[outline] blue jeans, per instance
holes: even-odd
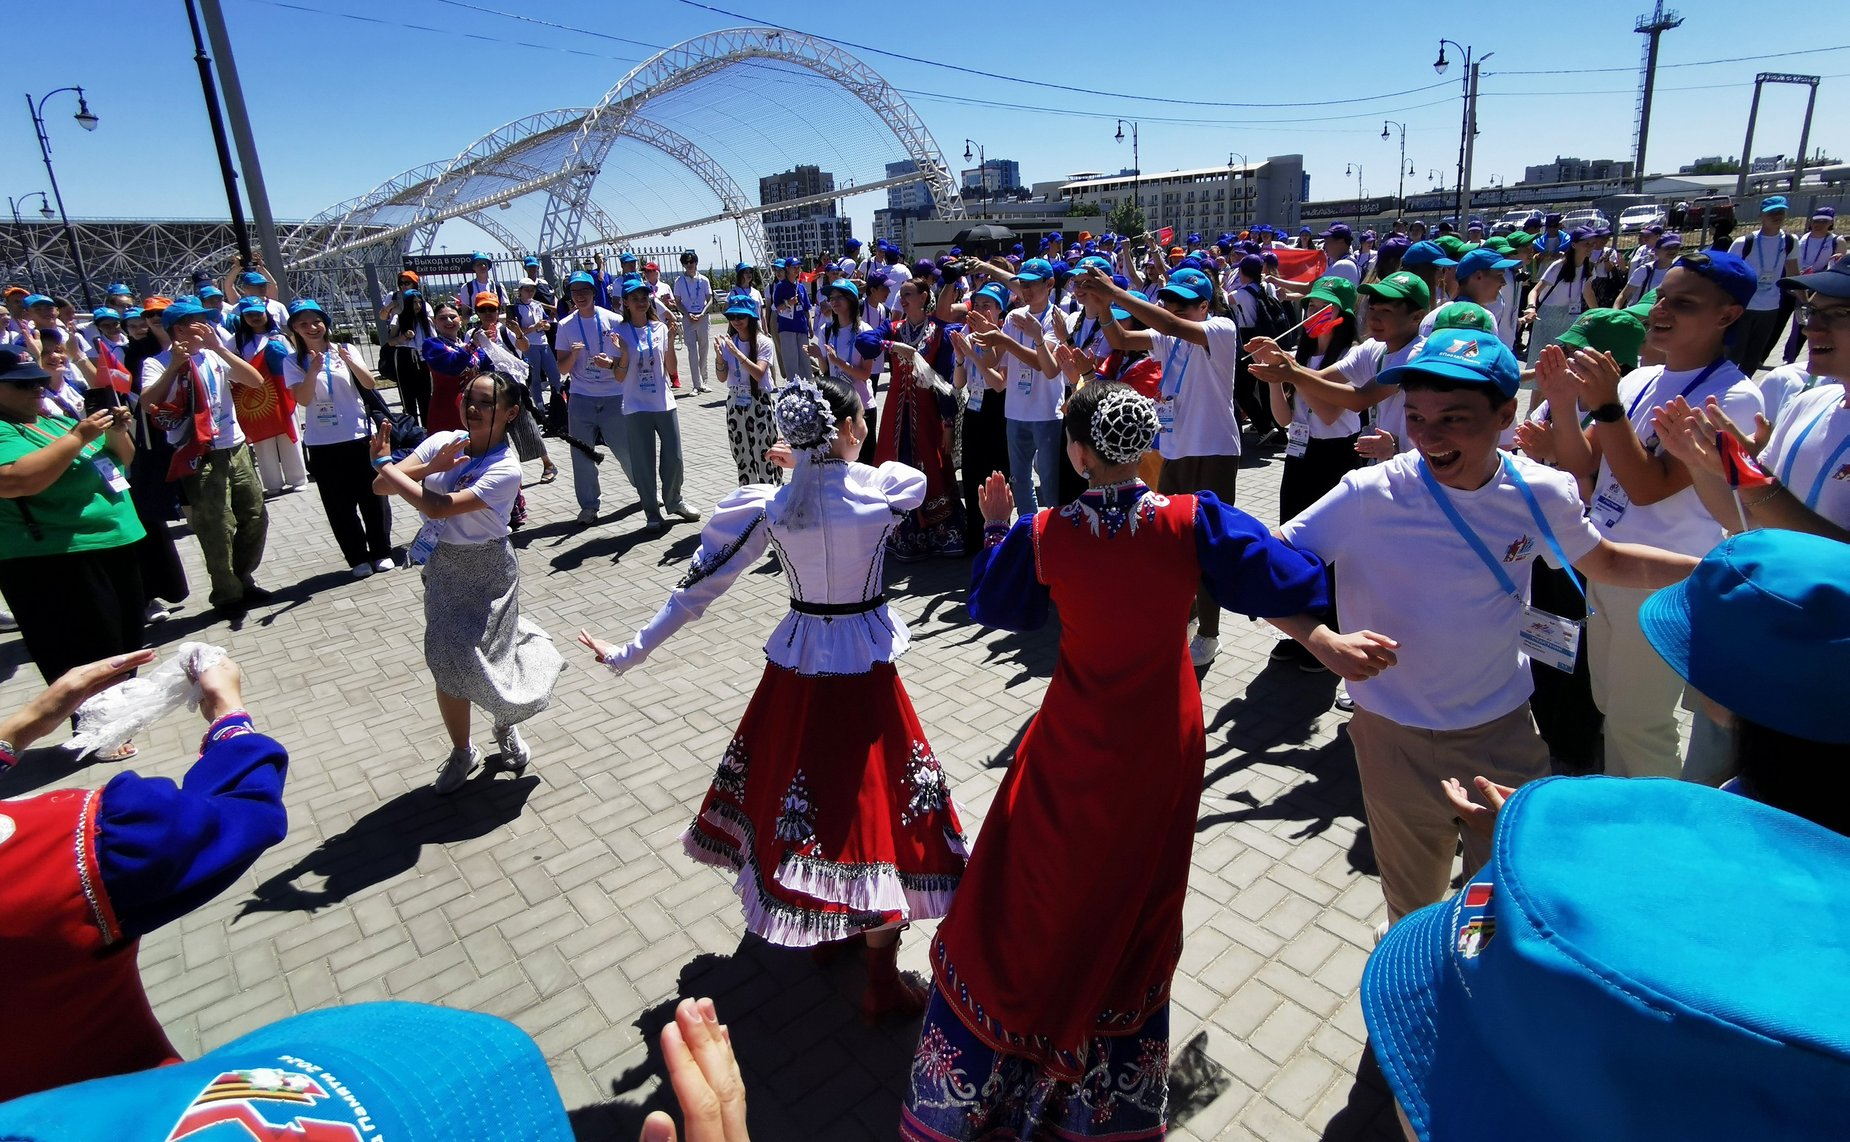
[[[1024,421],[1009,418],[1007,423],[1010,484],[1018,516],[1031,516],[1037,509],[1038,503],[1034,486],[1035,476],[1039,478],[1041,495],[1051,506],[1058,498],[1058,465],[1061,460],[1061,444],[1062,424],[1060,420]]]
[[[602,442],[615,457],[626,478],[634,485],[628,434],[623,408],[623,396],[595,397],[574,395],[568,402],[568,434],[589,447]],[[597,464],[575,446],[571,451],[575,494],[581,509],[596,512],[600,506],[600,484]]]
[[[536,333],[536,339],[530,343],[525,355],[529,368],[528,385],[543,424],[546,411],[552,401],[556,400],[561,380],[561,376],[553,349],[539,340]]]
[[[665,412],[634,412],[625,415],[632,465],[629,470],[647,518],[651,521],[661,521],[663,503],[671,511],[681,511],[685,505],[682,497],[683,463],[677,414],[673,409]],[[657,498],[657,444],[659,448],[660,499]]]

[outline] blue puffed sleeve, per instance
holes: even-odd
[[[473,366],[481,367],[482,363],[480,351],[468,345],[455,349],[437,337],[425,338],[421,348],[421,356],[425,363],[440,372],[450,375],[460,374],[464,369]]]
[[[1325,569],[1318,557],[1277,540],[1266,526],[1248,514],[1222,503],[1213,492],[1198,492],[1195,534],[1198,558],[1213,597],[1225,609],[1255,617],[1280,617],[1323,610],[1329,605]]]
[[[1022,632],[1038,629],[1047,621],[1050,597],[1049,589],[1038,580],[1033,537],[1034,516],[1019,518],[1001,541],[987,541],[975,557],[967,608],[975,620],[986,626],[1009,631]]]
[[[288,755],[278,741],[254,731],[248,714],[240,712],[222,718],[208,731],[200,756],[177,786],[171,779],[146,777],[130,772],[119,774],[104,787],[98,817],[98,862],[104,886],[126,938],[140,937],[199,907],[226,889],[287,832],[282,796]]]

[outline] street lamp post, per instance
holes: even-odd
[[[1441,170],[1435,170],[1429,169],[1427,178],[1436,180],[1438,184],[1438,192],[1440,204],[1440,213],[1443,214],[1443,201],[1445,196],[1444,177],[1444,172]]]
[[[1139,122],[1131,121],[1132,131],[1131,137],[1133,146],[1133,205],[1141,215],[1140,183]],[[1123,128],[1126,121],[1118,119],[1115,140],[1121,143],[1124,138]]]
[[[1247,229],[1250,225],[1250,210],[1249,187],[1250,179],[1246,170],[1248,163],[1247,157],[1241,152],[1230,152],[1228,165],[1232,168],[1234,158],[1239,159],[1241,169],[1238,181],[1240,197],[1240,229]]]
[[[1398,168],[1400,172],[1396,204],[1396,222],[1404,221],[1404,181],[1408,168],[1405,151],[1406,137],[1406,124],[1397,121],[1384,120],[1381,136],[1385,141],[1389,136],[1388,129],[1390,125],[1398,127],[1400,152]]]
[[[966,148],[963,156],[966,162],[972,158],[972,147],[975,148],[978,165],[978,187],[982,192],[983,199],[987,201],[989,197],[989,189],[987,185],[987,176],[986,153],[983,144],[974,142],[966,137]]]
[[[1464,57],[1462,84],[1464,103],[1458,169],[1458,181],[1455,191],[1455,214],[1461,226],[1470,208],[1470,180],[1475,136],[1477,132],[1476,115],[1479,73],[1483,62],[1492,56],[1494,51],[1474,60],[1473,49],[1441,37],[1438,57],[1433,65],[1436,73],[1443,75],[1449,64],[1445,54],[1445,46],[1449,44],[1460,51]]]
[[[1357,223],[1359,227],[1364,207],[1363,168],[1362,163],[1346,164],[1345,175],[1353,174],[1357,181]]]
[[[45,288],[37,271],[32,247],[25,234],[23,221],[19,207],[21,203],[27,202],[35,195],[41,199],[40,215],[48,221],[55,215],[44,192],[31,192],[16,200],[10,196],[8,198],[9,206],[24,258],[26,272],[35,290],[44,292]]]
[[[89,110],[82,86],[55,89],[36,101],[28,92],[26,97],[50,182],[53,199],[56,203],[86,308],[94,305],[77,240],[68,219],[53,168],[48,135],[42,115],[43,106],[53,96],[66,92],[73,92],[79,97],[79,108],[74,117],[87,132],[95,130],[99,119]]]

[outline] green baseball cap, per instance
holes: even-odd
[[[1328,275],[1316,280],[1303,300],[1307,302],[1319,300],[1327,302],[1342,312],[1352,315],[1355,311],[1357,288],[1355,284],[1340,276]]]
[[[1556,338],[1555,343],[1569,349],[1589,349],[1608,353],[1627,371],[1637,368],[1639,353],[1645,338],[1645,326],[1642,320],[1630,310],[1600,308],[1585,311],[1569,329]]]
[[[1473,247],[1464,239],[1454,234],[1445,234],[1432,240],[1445,251],[1447,257],[1455,260],[1459,259]]]
[[[1507,247],[1513,252],[1528,248],[1533,244],[1535,236],[1523,231],[1518,231],[1509,235],[1505,240]]]
[[[1417,276],[1407,271],[1397,271],[1378,281],[1361,286],[1359,292],[1371,298],[1385,301],[1410,303],[1415,310],[1423,311],[1431,305],[1432,298],[1429,286]]]
[[[1493,236],[1486,239],[1482,245],[1501,253],[1508,253],[1511,249],[1511,244],[1509,240],[1500,236]]]
[[[1446,329],[1469,329],[1496,335],[1497,329],[1494,318],[1484,307],[1468,301],[1455,301],[1439,309],[1434,316],[1434,331]]]

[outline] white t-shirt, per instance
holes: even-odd
[[[1761,311],[1777,309],[1781,300],[1778,279],[1785,275],[1785,265],[1790,254],[1787,243],[1792,239],[1783,231],[1772,236],[1756,231],[1733,241],[1730,252],[1746,261],[1756,274],[1758,283],[1755,295],[1746,308]],[[1754,240],[1751,252],[1746,248],[1749,236]]]
[[[1037,365],[1021,361],[1011,354],[1005,357],[1009,387],[1007,420],[1041,423],[1060,419],[1064,395],[1064,379],[1059,373],[1043,374]],[[1041,340],[1045,342],[1050,352],[1069,336],[1066,316],[1050,303],[1046,310],[1034,316],[1038,320]],[[1016,326],[1016,314],[1030,312],[1021,308],[1012,312],[1004,319],[1003,328],[1007,336],[1020,345],[1033,347],[1036,335],[1024,332]]]
[[[1353,436],[1361,431],[1361,415],[1353,410],[1341,409],[1333,422],[1326,422],[1312,411],[1302,393],[1294,394],[1292,405],[1292,426],[1306,425],[1310,439],[1339,439]],[[1306,366],[1314,371],[1319,370],[1325,365],[1321,354],[1313,356]]]
[[[325,365],[314,376],[313,399],[304,406],[306,417],[303,442],[312,447],[368,438],[372,430],[370,418],[360,396],[358,384],[336,346],[324,357]],[[292,389],[306,378],[298,352],[290,352],[283,362],[283,379]]]
[[[1815,512],[1841,527],[1850,527],[1850,409],[1844,408],[1845,390],[1839,383],[1827,381],[1791,399],[1759,460],[1796,497]]]
[[[617,344],[615,330],[620,321],[616,314],[603,308],[594,306],[592,315],[587,317],[575,311],[555,324],[553,341],[556,352],[569,352],[575,342],[586,346],[573,364],[570,374],[572,395],[598,398],[624,395],[621,384],[611,371],[592,364],[592,358],[602,352],[614,356]]]
[[[513,309],[513,315],[517,326],[524,332],[532,328],[539,322],[550,316],[550,309],[543,302],[535,301],[516,303]],[[544,336],[540,330],[535,330],[537,346],[544,347],[544,341],[537,338]]]
[[[1151,331],[1152,357],[1163,364],[1161,393],[1175,398],[1174,429],[1158,433],[1158,450],[1166,460],[1198,456],[1237,456],[1241,454],[1241,434],[1238,422],[1234,383],[1240,337],[1235,321],[1222,316],[1210,316],[1204,323],[1207,346]]]
[[[1538,310],[1544,307],[1565,307],[1570,315],[1578,316],[1584,308],[1581,277],[1584,266],[1577,268],[1571,281],[1559,281],[1566,259],[1558,259],[1548,265],[1537,280],[1531,294],[1531,305]]]
[[[1324,272],[1324,276],[1334,276],[1343,278],[1358,286],[1362,278],[1362,271],[1360,267],[1352,256],[1345,256],[1331,263]]]
[[[727,346],[742,361],[752,359],[751,347],[743,340],[728,330],[716,351],[719,368],[724,374],[731,402],[742,407],[751,403],[751,372],[741,364],[735,364],[729,357]],[[770,366],[759,386],[761,391],[774,392],[778,383],[775,346],[770,337],[761,332],[756,342],[756,361]]]
[[[1631,272],[1628,278],[1628,285],[1633,289],[1633,303],[1660,283],[1667,270],[1659,267],[1654,257],[1651,260],[1638,265]]]
[[[229,368],[214,354],[202,351],[191,358],[204,388],[214,423],[214,437],[211,447],[215,450],[242,446],[246,439],[236,419]],[[144,392],[157,382],[171,360],[172,346],[145,360],[142,365],[142,386]],[[192,427],[190,421],[167,432],[168,443],[176,445],[191,439]],[[179,386],[190,384],[190,379],[183,374],[175,379],[168,395],[168,403],[177,403],[181,392]]]
[[[1398,665],[1367,681],[1348,684],[1358,706],[1402,725],[1429,730],[1462,730],[1487,723],[1520,707],[1531,693],[1531,679],[1518,637],[1524,608],[1501,585],[1455,528],[1421,478],[1422,458],[1405,452],[1381,464],[1348,472],[1337,487],[1279,530],[1286,540],[1335,564],[1338,607],[1346,629],[1377,631],[1399,640]],[[1494,479],[1475,491],[1443,490],[1459,513],[1526,599],[1532,563],[1550,550],[1522,494],[1503,468]],[[1571,562],[1597,547],[1601,535],[1587,524],[1574,478],[1518,456],[1508,460],[1526,481],[1561,549]]]
[[[1607,537],[1616,541],[1640,543],[1697,557],[1707,554],[1723,537],[1723,527],[1706,511],[1693,487],[1686,487],[1662,501],[1647,506],[1634,504],[1612,473],[1609,462],[1602,456],[1589,518]],[[1618,402],[1626,407],[1630,424],[1650,455],[1659,455],[1661,450],[1651,419],[1653,412],[1680,394],[1693,406],[1702,406],[1711,395],[1718,399],[1724,412],[1739,425],[1751,425],[1762,407],[1759,389],[1725,358],[1697,385],[1704,369],[1669,372],[1662,366],[1644,366],[1621,379]]]
[[[438,541],[447,544],[465,544],[495,542],[509,536],[508,518],[522,485],[520,463],[512,448],[505,442],[482,457],[467,457],[445,473],[426,476],[422,484],[431,491],[449,493],[465,490],[474,490],[485,505],[482,509],[448,517]],[[462,431],[444,431],[431,434],[414,450],[412,459],[428,463],[446,444],[469,435]]]
[[[1388,352],[1383,341],[1369,339],[1351,348],[1335,366],[1347,382],[1358,390],[1372,384],[1380,372],[1403,364],[1410,359],[1423,343],[1424,338],[1416,337],[1396,351]],[[1405,391],[1398,385],[1390,385],[1391,393],[1370,410],[1370,426],[1391,433],[1394,437],[1399,451],[1404,453],[1412,449],[1405,425]]]
[[[625,374],[623,378],[624,413],[666,412],[674,409],[674,399],[668,387],[667,372],[670,344],[667,324],[654,320],[641,328],[627,321],[616,326],[615,335],[625,348]]]
[[[1809,233],[1798,241],[1794,252],[1798,260],[1800,275],[1820,272],[1827,268],[1837,251],[1839,244],[1835,234],[1829,234],[1821,238],[1811,236]]]
[[[1770,371],[1756,383],[1762,395],[1763,412],[1770,424],[1779,424],[1789,401],[1823,382],[1826,378],[1815,378],[1797,364],[1781,366]]]
[[[818,335],[818,340],[831,347],[842,360],[858,368],[869,364],[869,359],[862,356],[854,344],[860,334],[875,331],[864,321],[852,328],[843,325],[830,334],[828,325],[824,325]],[[864,408],[873,409],[873,381],[880,373],[884,364],[884,353],[871,358],[873,371],[867,380],[857,380],[829,365],[830,375],[850,385],[862,401]]]

